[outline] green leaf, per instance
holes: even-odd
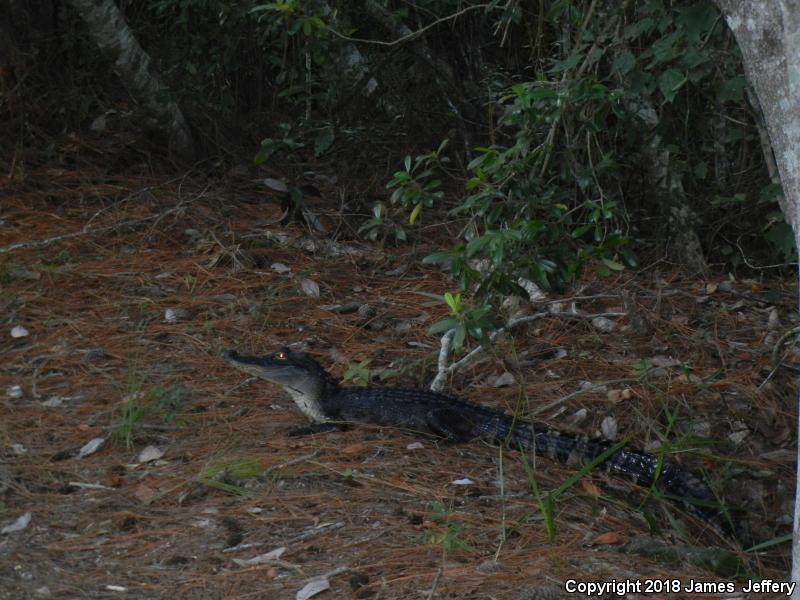
[[[678,43],[684,38],[682,32],[678,31],[673,31],[672,33],[668,33],[661,38],[655,41],[651,46],[650,51],[652,54],[655,65],[666,63],[676,58],[682,51],[683,44]]]
[[[447,331],[455,328],[459,325],[459,321],[451,318],[447,318],[434,324],[429,327],[428,332],[429,334],[433,335]]]
[[[679,8],[680,13],[676,19],[676,25],[684,28],[687,37],[693,44],[700,44],[706,38],[718,21],[719,16],[719,12],[712,3],[702,2],[698,2],[688,7]]]
[[[617,55],[613,62],[611,67],[612,73],[619,73],[620,75],[624,75],[631,71],[636,65],[636,59],[632,53],[627,51]]]
[[[634,268],[638,267],[639,263],[638,258],[634,252],[628,248],[622,248],[620,251],[625,262],[629,267]]]
[[[629,40],[634,40],[651,31],[656,25],[655,21],[651,18],[647,17],[626,27],[624,33],[624,37]]]
[[[675,69],[668,69],[662,73],[658,81],[659,88],[665,98],[665,101],[671,103],[680,89],[686,82],[686,78],[683,73]]]
[[[460,294],[456,294],[454,297],[450,292],[446,292],[443,297],[444,300],[453,313],[457,313],[460,308]]]
[[[328,126],[320,130],[316,137],[314,145],[314,153],[315,157],[318,157],[325,153],[331,146],[335,139],[334,127]]]
[[[466,328],[464,323],[459,322],[455,329],[455,333],[453,339],[453,344],[455,349],[460,350],[463,346],[466,336]]]
[[[421,212],[423,207],[423,203],[419,202],[415,206],[409,218],[409,225],[413,225],[415,221]]]
[[[561,61],[557,61],[548,71],[552,73],[556,73],[566,71],[571,69],[575,67],[582,60],[583,56],[580,54],[575,54]]]
[[[611,270],[614,271],[623,271],[625,267],[621,263],[606,258],[602,258],[603,264]]]
[[[262,164],[268,160],[272,155],[281,145],[280,141],[272,138],[266,138],[261,142],[261,146],[258,152],[254,158],[254,163],[258,165]]]
[[[793,232],[790,226],[784,222],[779,222],[773,224],[764,234],[764,238],[777,250],[783,254],[784,259],[788,262],[797,260],[797,251]]]
[[[466,256],[471,257],[477,253],[482,251],[492,242],[493,238],[492,233],[488,232],[486,234],[474,238],[468,242],[466,249]]]
[[[770,202],[776,202],[783,193],[782,186],[778,183],[771,183],[762,188],[759,194],[760,200]]]
[[[571,236],[573,239],[577,239],[581,237],[592,228],[596,227],[596,223],[589,223],[582,226],[578,227],[572,232]]]
[[[411,171],[411,156],[407,155],[404,160],[404,166],[406,171],[409,172]]]
[[[422,260],[422,264],[438,264],[451,261],[453,258],[452,252],[437,252],[426,256]]]

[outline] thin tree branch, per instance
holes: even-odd
[[[453,20],[467,13],[477,9],[490,8],[497,9],[502,7],[494,7],[490,4],[481,4],[466,7],[449,15],[442,17],[419,29],[392,41],[374,40],[351,37],[344,34],[326,25],[326,29],[336,36],[346,41],[376,45],[381,46],[394,46],[414,39],[420,36],[428,30],[444,22]]]

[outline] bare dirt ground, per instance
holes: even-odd
[[[438,342],[426,329],[447,314],[446,305],[430,298],[454,287],[440,271],[418,260],[452,233],[430,225],[416,245],[385,248],[343,238],[358,254],[334,257],[324,245],[299,245],[300,227],[279,228],[279,207],[259,200],[261,193],[178,180],[167,182],[42,170],[3,190],[0,202],[0,528],[0,598],[292,598],[310,583],[331,586],[314,598],[557,598],[569,579],[585,582],[635,581],[656,586],[630,598],[687,597],[661,588],[661,579],[730,581],[707,566],[709,556],[747,556],[742,582],[756,576],[784,581],[789,566],[787,542],[746,554],[672,503],[601,473],[591,473],[559,496],[554,505],[555,540],[548,543],[545,520],[520,454],[477,444],[455,446],[400,430],[355,427],[348,432],[293,438],[286,433],[304,420],[278,389],[230,369],[219,356],[226,347],[263,354],[282,344],[300,343],[339,376],[363,360],[375,380],[390,369],[389,384],[424,387],[434,375]],[[796,325],[795,281],[788,279],[683,279],[662,262],[638,271],[601,278],[589,272],[562,296],[584,314],[626,312],[619,290],[635,294],[637,310],[651,325],[647,335],[634,334],[629,317],[611,317],[617,328],[603,333],[586,318],[549,317],[513,331],[483,361],[452,379],[450,390],[470,400],[542,420],[557,428],[594,434],[603,429],[640,447],[664,449],[672,459],[703,475],[730,505],[742,508],[754,542],[775,539],[789,532],[794,476],[796,355],[777,342]],[[542,496],[559,487],[575,470],[541,459],[533,477]],[[30,248],[10,245],[65,236]],[[331,310],[349,302],[362,307],[354,312]],[[499,385],[494,377],[511,372],[510,385]],[[707,592],[697,598],[733,597]]]

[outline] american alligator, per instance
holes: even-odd
[[[713,493],[703,481],[669,461],[639,450],[623,447],[615,448],[612,442],[552,429],[544,425],[522,422],[509,415],[447,395],[424,390],[389,387],[342,387],[319,363],[304,353],[282,348],[264,357],[238,355],[234,350],[224,353],[225,360],[239,370],[282,386],[313,425],[300,430],[304,432],[326,431],[338,428],[339,423],[366,423],[429,432],[453,442],[466,442],[477,439],[534,453],[568,465],[581,465],[602,459],[596,467],[610,473],[624,476],[641,486],[656,489],[666,497],[681,503],[691,513],[727,536],[735,537],[730,520]]]

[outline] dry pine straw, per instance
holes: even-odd
[[[106,231],[0,255],[0,267],[11,276],[3,285],[4,343],[0,390],[21,384],[23,397],[3,399],[2,440],[6,475],[5,522],[28,510],[35,515],[29,530],[8,537],[0,561],[21,566],[31,579],[0,575],[0,584],[24,592],[45,585],[58,597],[103,597],[105,585],[122,585],[142,597],[292,597],[308,578],[344,566],[351,570],[333,578],[330,598],[372,592],[383,598],[419,597],[442,569],[436,591],[464,597],[509,597],[521,588],[566,579],[651,578],[673,576],[675,566],[645,558],[599,552],[586,544],[611,531],[621,539],[647,532],[646,524],[629,509],[645,496],[628,485],[593,474],[556,504],[557,541],[550,546],[518,454],[478,445],[448,446],[418,435],[361,426],[346,433],[295,439],[285,433],[303,421],[276,389],[262,382],[246,384],[218,358],[226,346],[262,353],[282,342],[305,341],[335,373],[370,357],[370,369],[412,364],[399,383],[422,385],[431,377],[436,340],[425,334],[428,326],[446,315],[446,307],[419,293],[439,294],[452,286],[440,272],[372,246],[362,258],[321,258],[287,247],[240,245],[250,267],[236,270],[233,261],[214,253],[275,218],[271,205],[226,202],[212,192],[198,193],[179,211],[172,211],[171,188],[134,180],[88,184],[65,172],[50,176],[54,192],[26,191],[3,205],[0,246],[103,226]],[[775,479],[754,511],[769,522],[785,511],[793,484],[791,463],[765,464],[755,452],[794,447],[790,426],[795,414],[784,373],[759,392],[768,365],[762,304],[747,301],[735,311],[723,310],[730,297],[698,304],[702,284],[663,274],[664,286],[626,274],[615,281],[584,279],[581,294],[599,295],[622,286],[638,290],[640,304],[653,321],[658,340],[702,378],[725,366],[725,371],[703,390],[675,369],[666,377],[629,385],[633,398],[612,406],[603,392],[588,393],[571,399],[552,424],[569,427],[569,415],[585,407],[590,417],[577,427],[592,433],[605,415],[615,415],[621,431],[641,445],[658,436],[653,421],[667,397],[682,406],[681,419],[722,424],[732,421],[727,398],[748,399],[771,418],[754,425],[754,443],[724,449],[742,468],[769,470]],[[584,322],[544,319],[501,343],[495,355],[450,382],[459,395],[505,410],[516,409],[519,389],[488,387],[486,377],[514,367],[513,354],[522,352],[523,387],[533,406],[573,393],[581,383],[636,377],[630,365],[659,353],[651,340],[629,339],[624,333],[600,334]],[[132,375],[145,379],[145,386],[182,384],[191,389],[191,408],[170,426],[151,418],[138,430],[135,448],[108,445],[90,457],[52,462],[54,454],[109,434]],[[228,458],[253,458],[267,469],[311,452],[315,458],[274,472],[266,482],[252,482],[251,496],[238,497],[208,488],[181,504],[177,500],[206,466]],[[269,551],[309,529],[334,522],[344,525],[290,545],[280,564],[239,567],[232,560]],[[572,470],[541,460],[536,479],[542,490],[555,489]],[[781,579],[786,567],[785,545],[767,553],[758,566],[762,576]],[[315,280],[323,291],[320,299],[298,294],[296,279],[269,270],[274,261],[290,266],[294,276]],[[147,183],[159,191],[113,206],[74,198],[122,197]],[[368,315],[332,313],[322,307],[355,299],[372,305]],[[151,443],[165,450],[164,461],[131,468],[139,450]],[[578,304],[582,311],[622,310],[621,300],[599,299]],[[243,542],[260,544],[238,552],[222,552],[231,540],[231,522],[241,529]],[[183,230],[213,231],[217,243],[193,244]],[[175,324],[162,321],[166,308],[186,309],[188,316]],[[790,296],[791,282],[772,281],[754,296],[769,290]],[[450,531],[463,546],[446,551],[439,540]],[[699,566],[682,565],[684,577],[710,577]],[[31,335],[11,341],[7,331],[21,323]],[[52,409],[41,404],[52,396],[77,396]],[[111,489],[73,488],[70,481],[104,484]],[[478,568],[497,554],[501,571]],[[347,581],[352,575],[367,576],[358,592]],[[565,358],[547,358],[552,348],[568,349]],[[476,483],[465,488],[451,484],[464,476]],[[138,220],[142,223],[115,229],[114,223]],[[409,269],[400,275],[386,275],[405,263]],[[496,486],[502,464],[504,493]],[[22,444],[25,454],[12,453],[12,444]],[[708,462],[712,475],[723,464]],[[729,428],[711,438],[724,441]],[[513,528],[502,542],[503,526]]]

